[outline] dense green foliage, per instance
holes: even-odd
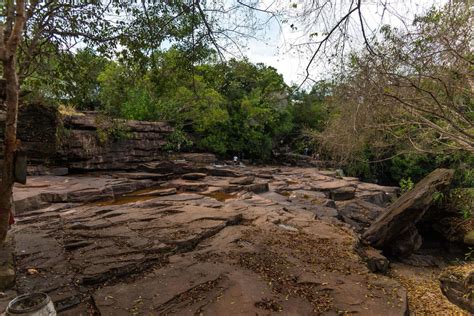
[[[302,92],[295,95],[274,68],[259,64],[253,64],[246,60],[230,60],[226,62],[217,62],[212,51],[206,49],[190,52],[185,49],[174,46],[167,50],[154,52],[143,65],[144,59],[124,58],[115,61],[101,57],[89,49],[80,50],[74,54],[65,54],[58,57],[58,62],[50,64],[46,69],[39,69],[26,83],[31,90],[41,92],[41,96],[49,103],[72,106],[79,110],[97,110],[113,117],[150,121],[163,120],[170,122],[177,131],[170,137],[168,149],[185,150],[190,147],[223,155],[237,155],[249,158],[265,160],[270,158],[274,149],[288,143],[302,151],[307,143],[299,136],[305,128],[315,128],[322,130],[329,113],[323,101],[329,93],[328,84],[320,84],[308,93]],[[68,64],[60,63],[59,59],[71,60]]]
[[[218,54],[207,47],[204,42],[189,41],[189,34],[197,36],[203,29],[194,29],[202,22],[196,14],[185,16],[174,24],[158,26],[167,30],[158,38],[150,37],[144,28],[151,22],[159,24],[180,7],[179,1],[176,7],[154,12],[149,22],[138,9],[132,37],[119,39],[122,49],[112,58],[88,48],[74,52],[60,52],[41,65],[23,83],[34,92],[30,97],[43,98],[48,103],[72,106],[80,110],[97,110],[113,117],[142,120],[166,120],[176,127],[166,147],[171,150],[196,150],[210,151],[227,157],[235,155],[264,160],[271,158],[273,151],[286,151],[318,153],[321,159],[336,162],[347,174],[382,183],[393,184],[416,182],[437,167],[457,168],[457,184],[471,188],[474,182],[472,154],[461,147],[472,132],[472,92],[466,84],[473,67],[465,67],[467,60],[472,59],[472,52],[464,45],[471,33],[464,27],[468,17],[458,11],[434,10],[416,20],[411,34],[386,27],[382,29],[384,42],[372,44],[378,54],[354,53],[349,60],[344,73],[328,81],[317,82],[309,91],[299,91],[286,85],[282,77],[274,68],[241,60],[218,61]],[[420,110],[399,106],[419,99]],[[158,48],[164,40],[174,44],[168,49]],[[455,52],[436,49],[456,44]]]
[[[33,74],[25,79],[24,88],[33,92],[33,95],[29,98],[39,98],[50,104],[58,105],[63,104],[72,105],[79,110],[90,110],[100,105],[98,76],[102,72],[109,62],[106,58],[98,56],[92,49],[83,49],[77,51],[74,55],[65,53],[60,55],[52,56],[48,63],[41,64]]]
[[[382,28],[379,41],[373,41],[370,51],[354,52],[348,59],[343,72],[335,76],[332,96],[328,101],[333,107],[324,131],[314,130],[312,139],[325,159],[336,161],[351,175],[355,175],[371,181],[394,184],[407,184],[409,179],[416,182],[436,168],[447,167],[457,169],[457,185],[468,187],[473,186],[474,104],[472,78],[474,69],[472,65],[472,41],[474,37],[471,12],[462,1],[431,10],[424,16],[415,18],[412,26],[402,30],[386,26]]]

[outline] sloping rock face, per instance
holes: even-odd
[[[421,245],[421,237],[418,233],[415,225],[423,216],[434,200],[435,192],[444,191],[450,184],[455,170],[445,169],[437,169],[427,176],[421,181],[411,190],[403,195],[375,220],[365,232],[362,237],[369,243],[376,248],[383,249],[397,256],[407,256],[419,249]]]

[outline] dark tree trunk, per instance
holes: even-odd
[[[6,14],[5,22],[0,26],[0,58],[3,64],[3,77],[6,81],[5,92],[5,104],[7,109],[4,142],[4,155],[2,175],[2,179],[0,185],[0,244],[4,242],[9,227],[10,215],[12,211],[13,201],[13,195],[15,155],[17,148],[17,121],[19,101],[19,84],[17,72],[16,57],[17,50],[21,40],[26,18],[25,11],[25,0],[6,1],[4,11]]]
[[[10,214],[12,209],[12,193],[14,182],[14,173],[15,153],[17,149],[17,137],[16,139],[17,127],[18,104],[19,98],[19,90],[18,77],[16,73],[15,53],[9,59],[3,61],[3,75],[6,80],[6,98],[5,102],[7,110],[6,117],[5,137],[4,142],[4,155],[2,175],[2,180],[0,190],[0,244],[5,240],[9,225]]]

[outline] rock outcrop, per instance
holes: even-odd
[[[18,138],[21,142],[21,150],[26,152],[30,163],[37,164],[42,164],[49,161],[54,160],[58,148],[57,137],[57,129],[60,124],[59,113],[55,108],[46,106],[39,104],[25,104],[20,106],[18,116]],[[5,118],[0,116],[0,140],[4,139]],[[0,146],[0,157],[3,156],[3,146]]]
[[[162,159],[164,152],[163,147],[166,143],[167,136],[172,130],[170,126],[162,122],[124,121],[120,120],[110,121],[103,121],[94,113],[87,113],[83,115],[65,116],[64,121],[65,134],[62,140],[62,146],[60,152],[60,159],[66,161],[68,168],[79,170],[93,170],[134,169],[141,163]]]
[[[453,267],[445,269],[441,274],[439,278],[441,289],[443,293],[450,301],[471,313],[474,313],[474,262],[473,264],[469,264],[463,267]]]
[[[423,216],[433,202],[435,197],[435,193],[446,189],[451,182],[454,171],[449,169],[437,169],[431,173],[422,180],[411,190],[405,193],[374,221],[361,237],[376,248],[386,250],[395,255],[407,256],[417,250],[421,245],[421,238],[416,229],[415,225]]]
[[[137,168],[140,164],[156,160],[162,160],[165,153],[163,147],[172,128],[164,122],[153,122],[114,120],[94,112],[86,112],[62,117],[56,108],[37,104],[26,104],[21,106],[19,112],[18,137],[21,141],[21,150],[25,152],[28,159],[30,174],[56,174],[43,166],[50,166],[56,171],[58,167],[74,169],[80,171],[120,169],[124,170]],[[215,160],[215,155],[189,154],[189,159],[208,161]],[[0,142],[3,137],[4,117],[0,115]]]

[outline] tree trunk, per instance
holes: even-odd
[[[19,94],[19,90],[18,77],[16,73],[16,68],[15,53],[8,59],[3,61],[3,75],[6,80],[6,98],[5,102],[7,110],[6,117],[5,137],[4,144],[4,155],[2,175],[2,180],[0,188],[0,245],[5,240],[9,225],[10,214],[12,209],[12,199],[14,180],[14,166],[15,154],[17,147],[17,141],[16,137]]]

